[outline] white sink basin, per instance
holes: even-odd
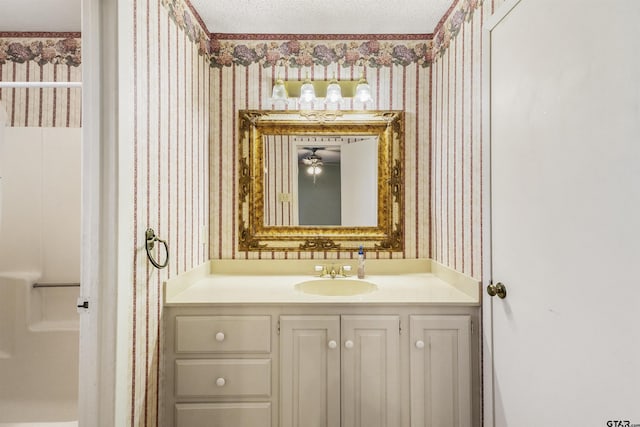
[[[368,293],[372,292],[378,289],[376,285],[367,281],[354,279],[335,278],[337,279],[313,279],[302,282],[295,285],[295,289],[308,294],[328,296],[350,296]]]

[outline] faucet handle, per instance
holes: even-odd
[[[341,265],[339,269],[339,274],[345,277],[347,277],[347,272],[350,272],[352,268],[351,267],[350,265]]]
[[[321,278],[322,277],[328,274],[328,270],[326,265],[316,265],[315,264],[314,269],[317,273],[318,271]]]

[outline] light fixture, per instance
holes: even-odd
[[[363,75],[362,75],[356,87],[356,91],[355,98],[358,102],[365,104],[372,101],[371,90],[369,85],[367,81]]]
[[[307,173],[310,175],[319,175],[322,171],[322,169],[320,165],[318,164],[314,164],[316,165],[312,165],[307,168]]]
[[[296,99],[299,105],[301,110],[313,112],[315,101],[319,99],[323,100],[327,110],[339,112],[342,100],[350,98],[361,104],[366,104],[372,101],[371,87],[363,76],[358,80],[337,80],[334,73],[332,80],[310,80],[308,73],[303,81],[295,80],[296,81],[277,79],[273,87],[272,96],[272,101],[286,102],[289,99]]]
[[[342,91],[340,86],[337,81],[334,72],[334,75],[327,88],[325,99],[325,103],[333,105],[338,104],[342,99]]]
[[[312,83],[307,74],[306,78],[301,87],[300,92],[300,103],[303,104],[303,103],[308,104],[313,103],[316,97],[315,89]]]
[[[272,100],[273,102],[284,101],[286,102],[287,98],[288,98],[286,88],[282,79],[281,79],[279,75],[273,87],[272,94]]]
[[[321,158],[315,153],[319,148],[315,147],[310,150],[313,150],[311,154],[302,159],[303,164],[308,165],[306,170],[309,175],[313,176],[313,182],[315,185],[317,175],[322,174],[322,169],[323,163]]]

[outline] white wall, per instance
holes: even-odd
[[[0,271],[39,271],[43,272],[42,281],[79,281],[80,267],[80,128],[28,128],[6,127],[4,131],[4,146],[1,153],[3,200],[0,233]]]
[[[7,119],[6,112],[3,104],[0,100],[0,232],[2,228],[3,196],[3,182],[2,178],[4,169],[3,170],[3,165],[5,161],[3,155],[4,157],[4,130],[6,125]]]

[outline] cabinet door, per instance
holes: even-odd
[[[470,346],[470,317],[465,315],[445,316],[410,316],[410,330],[411,348],[410,352],[411,392],[411,427],[471,427],[471,369]]]
[[[340,325],[339,316],[280,316],[280,395],[281,409],[280,414],[280,427],[340,427]]]
[[[342,316],[342,427],[400,427],[400,421],[399,330],[399,316]]]

